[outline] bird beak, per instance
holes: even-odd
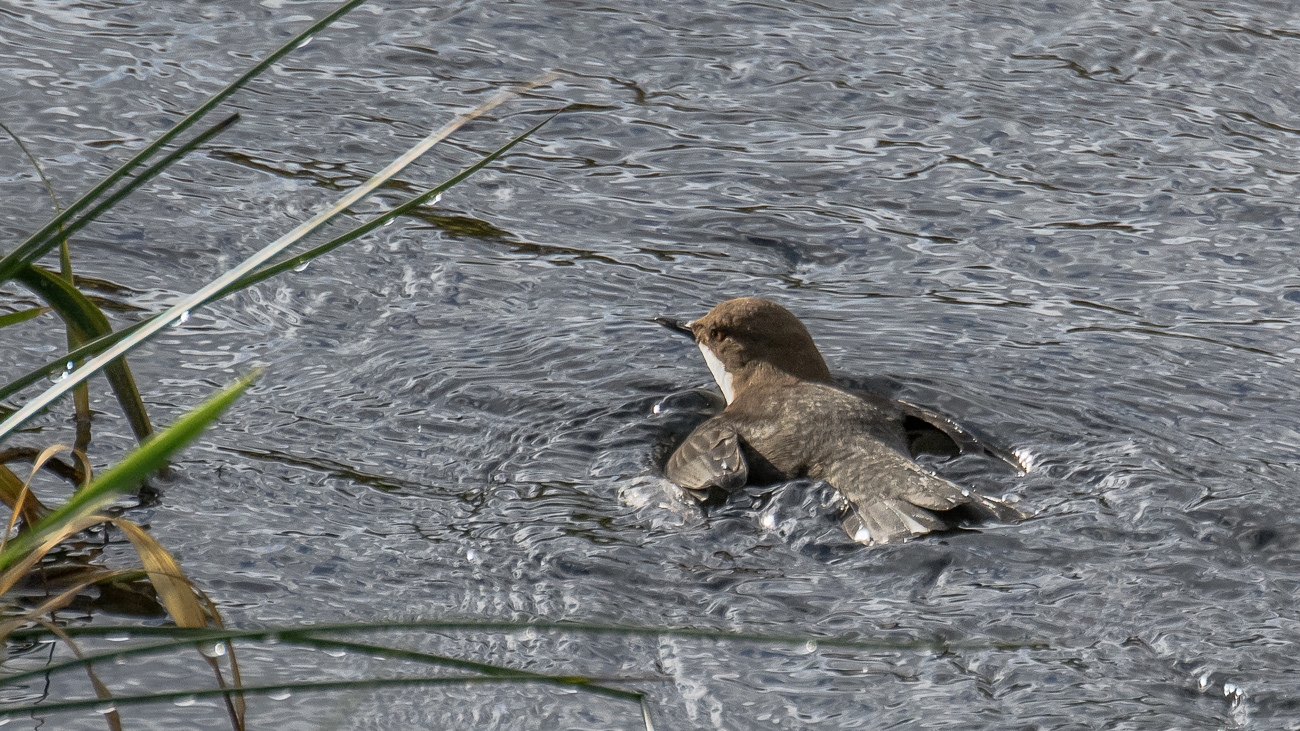
[[[691,327],[692,322],[682,322],[676,319],[663,316],[658,316],[651,320],[673,331],[688,337],[693,341],[695,340],[695,335]]]

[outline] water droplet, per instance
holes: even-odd
[[[818,642],[810,640],[804,644],[803,649],[805,653],[811,653],[815,652],[818,648]]]
[[[221,657],[226,655],[227,650],[225,642],[218,641],[200,645],[200,650],[206,657],[213,658]]]
[[[1197,680],[1198,690],[1205,691],[1208,687],[1211,676],[1208,672],[1201,675]]]
[[[526,640],[535,640],[538,638],[538,634],[536,630],[530,627],[524,630],[523,635]]]
[[[193,696],[184,696],[179,698],[174,699],[173,704],[179,707],[187,707],[195,705],[197,702],[197,698]]]
[[[185,310],[187,311],[183,311],[178,320],[178,324],[184,324],[188,322],[191,316],[190,310]]]
[[[396,219],[394,218],[390,219],[383,224],[384,227],[392,225],[395,221]]]
[[[295,272],[302,272],[306,270],[310,264],[310,260],[307,260],[292,269]]]
[[[963,497],[969,497],[970,493],[969,489],[962,489],[961,493]]]
[[[75,363],[72,361],[68,361],[65,365],[65,370],[70,372],[75,369]]]
[[[286,689],[279,690],[268,693],[268,697],[273,700],[285,700],[291,697],[291,692]]]
[[[473,549],[468,549],[466,555],[467,560],[473,562],[477,561],[478,557],[477,552]]]
[[[433,199],[426,204],[431,206],[439,203],[442,199],[442,194],[440,193],[435,195]]]

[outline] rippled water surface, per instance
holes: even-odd
[[[464,128],[359,212],[378,210],[442,179],[557,108],[581,104],[430,208],[269,283],[209,307],[144,348],[131,362],[156,422],[165,423],[256,362],[267,366],[257,388],[181,459],[156,508],[134,511],[219,603],[230,625],[449,618],[565,620],[795,634],[1037,644],[1030,649],[856,650],[564,635],[424,638],[426,647],[534,671],[639,679],[659,728],[1300,728],[1298,471],[1297,378],[1300,16],[1288,2],[665,3],[372,2],[348,16],[223,105],[243,121],[73,240],[77,269],[95,277],[118,325],[162,309],[300,222],[490,91],[553,68],[562,78]],[[946,413],[1032,462],[1026,477],[969,461],[935,467],[1020,502],[1032,519],[892,546],[857,549],[838,543],[817,486],[789,484],[703,515],[653,472],[654,446],[690,415],[712,383],[696,349],[648,320],[660,313],[694,318],[723,298],[769,296],[802,316],[836,372]],[[37,155],[64,203],[333,4],[329,3],[15,2],[0,8],[0,117]],[[640,712],[626,702],[541,688],[484,686],[252,700],[253,728],[639,728]],[[49,197],[9,138],[0,139],[0,229],[6,250],[50,215]],[[399,663],[270,647],[243,657],[249,679],[360,677],[399,671]],[[3,368],[14,376],[55,355],[63,337],[48,317],[4,331]],[[209,702],[127,713],[130,728],[221,727],[221,709]],[[106,466],[130,443],[126,423],[100,383],[94,460]],[[181,658],[132,665],[150,686],[192,676]],[[104,728],[97,714],[57,716],[57,728]],[[71,428],[62,411],[37,423],[62,440]]]

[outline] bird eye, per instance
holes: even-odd
[[[719,342],[723,341],[726,337],[725,333],[720,330],[715,329],[710,332],[710,338],[715,342]]]

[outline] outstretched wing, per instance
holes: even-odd
[[[666,466],[666,477],[677,485],[692,492],[697,498],[704,499],[712,488],[718,488],[729,492],[741,488],[748,480],[748,467],[742,451],[740,436],[722,419],[715,417],[706,421],[694,430],[672,455]]]
[[[1001,502],[976,494],[925,470],[905,456],[880,443],[863,447],[860,457],[826,474],[825,479],[841,493],[852,507],[843,527],[853,539],[866,544],[896,542],[937,530],[946,530],[953,526],[938,514],[966,507],[977,514],[1002,520],[1013,520],[1023,517],[1019,512]]]
[[[896,400],[892,402],[903,415],[903,423],[913,454],[927,453],[952,457],[962,454],[980,454],[1000,460],[1022,473],[1028,471],[1020,459],[1010,452],[981,439],[952,419],[936,411],[909,402]]]

